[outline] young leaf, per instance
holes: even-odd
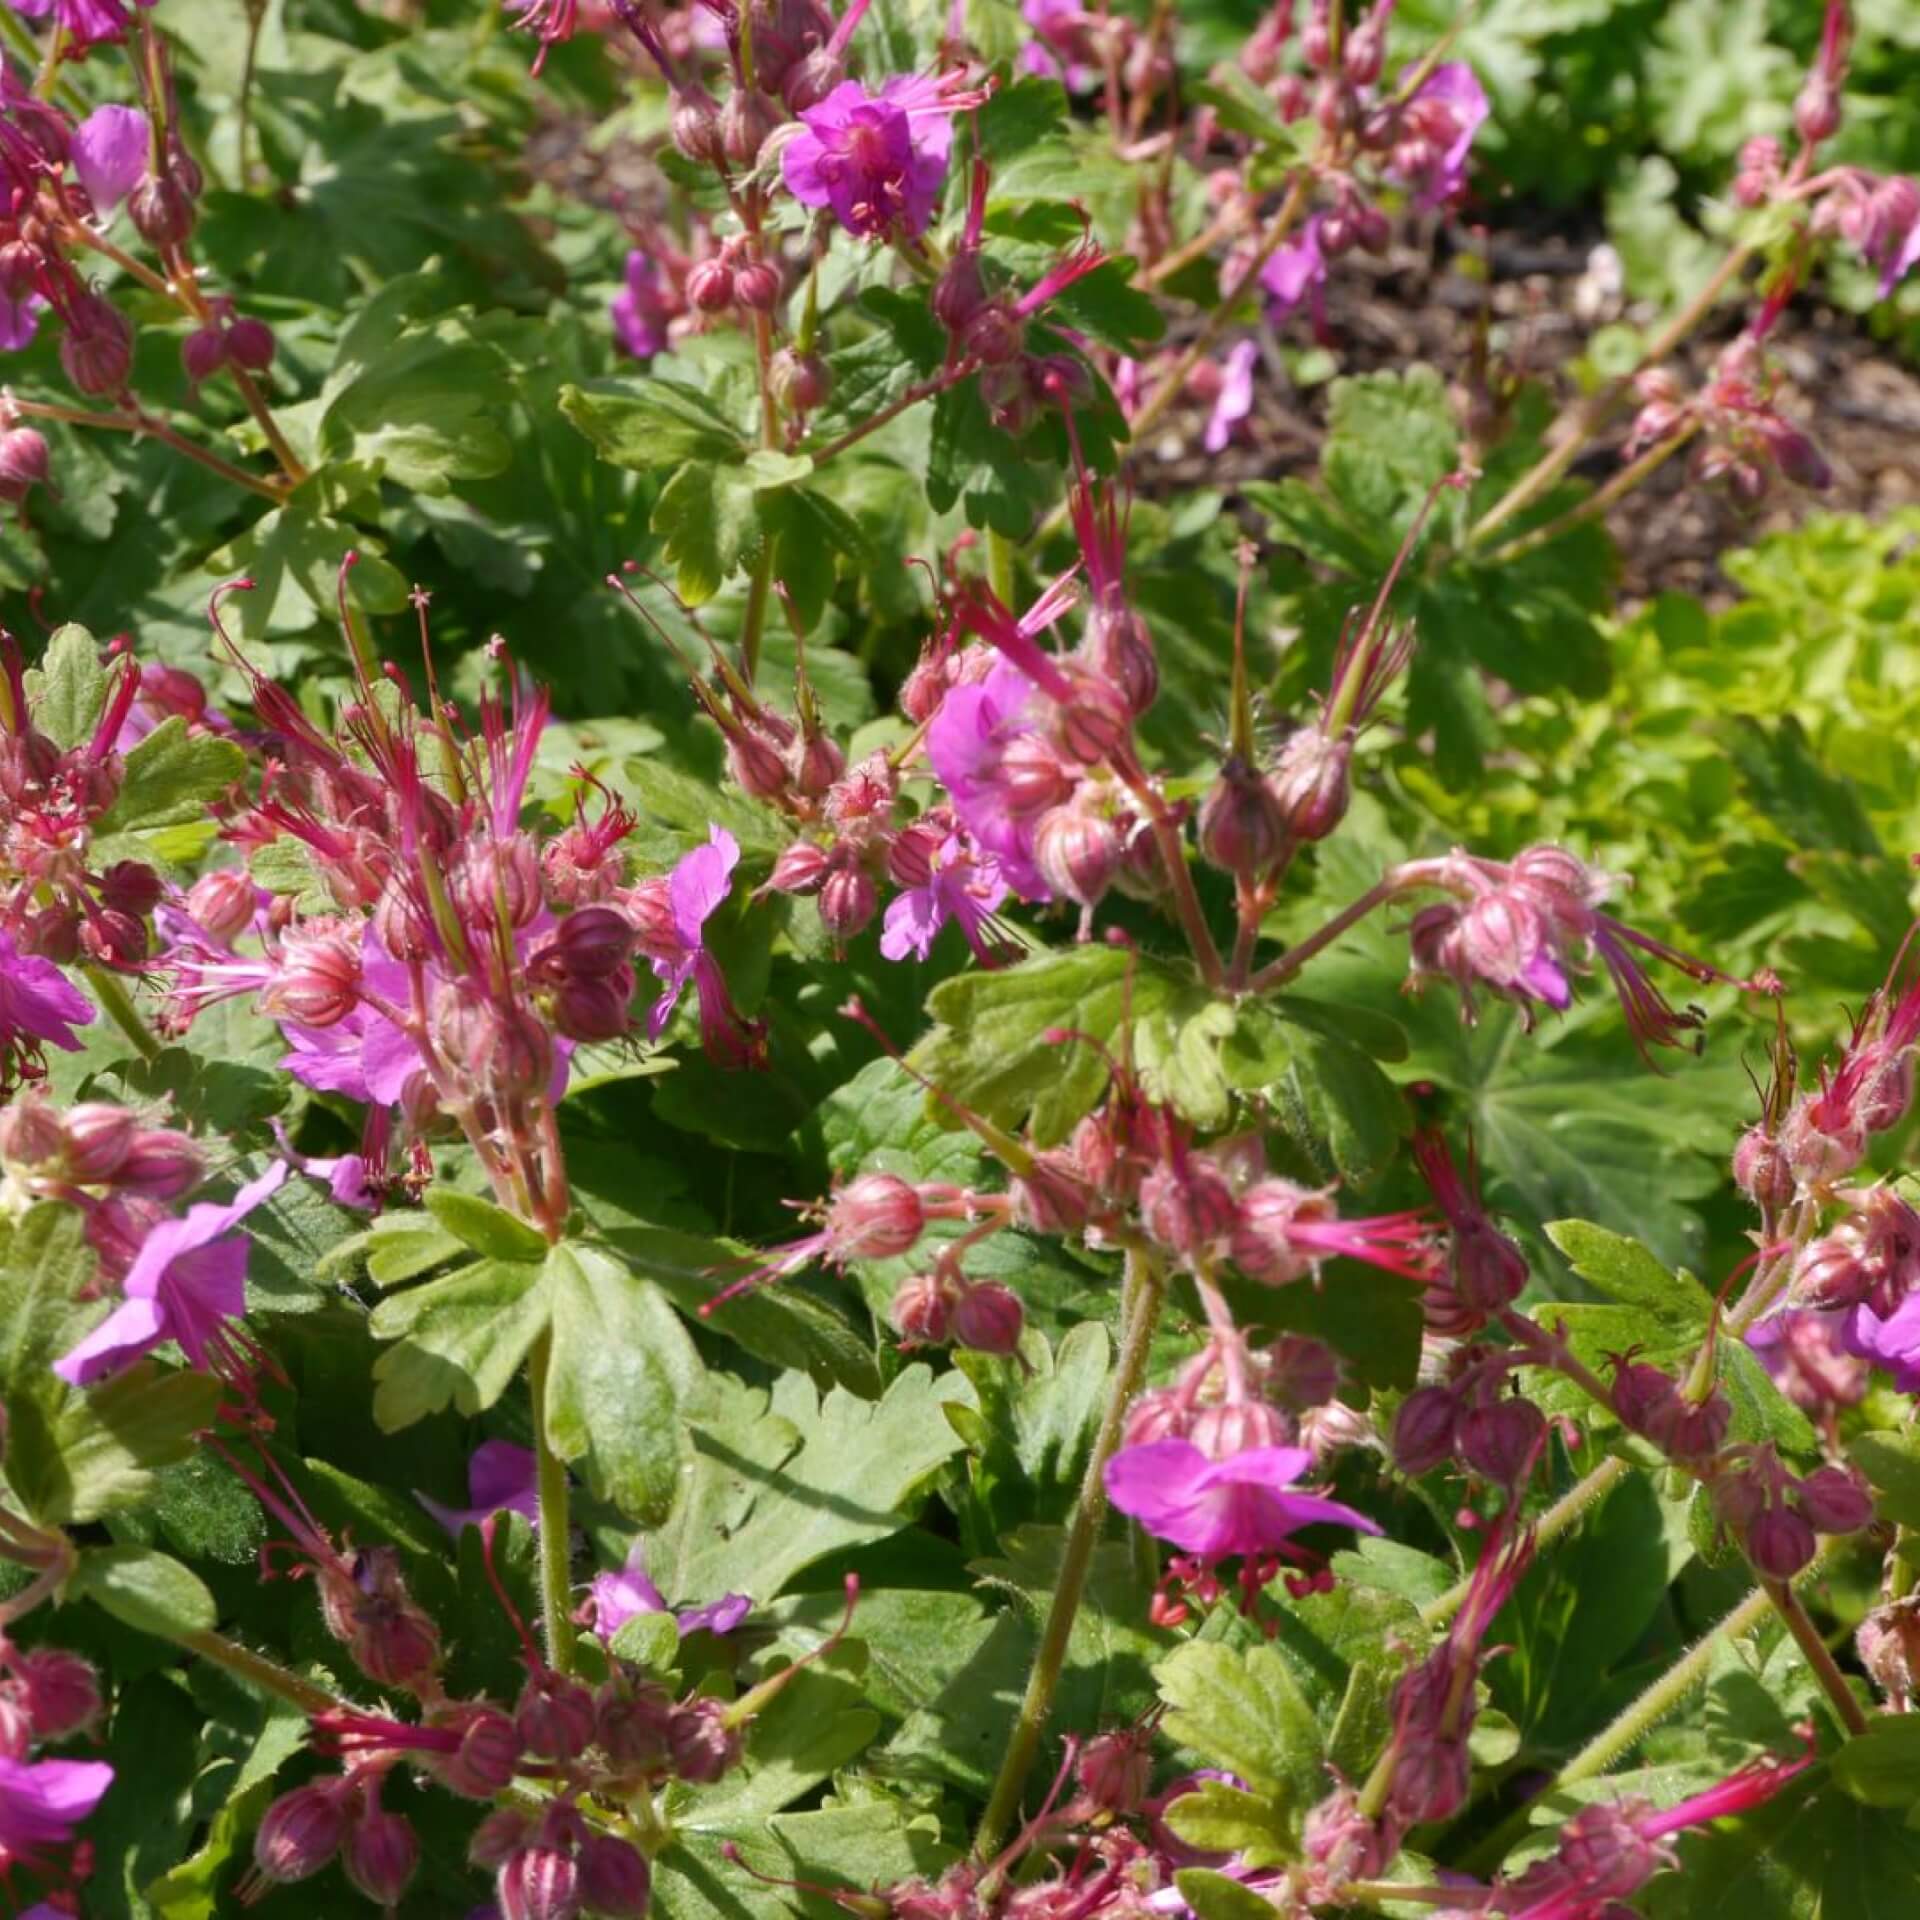
[[[213,1594],[187,1566],[163,1553],[141,1546],[109,1546],[87,1549],[69,1585],[69,1592],[91,1599],[123,1623],[150,1634],[176,1639],[187,1633],[214,1629],[218,1616]]]

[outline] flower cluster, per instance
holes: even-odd
[[[21,1649],[0,1633],[0,1877],[17,1896],[26,1881],[38,1881],[55,1890],[86,1878],[86,1846],[76,1842],[75,1829],[92,1814],[113,1782],[114,1768],[105,1762],[50,1757],[39,1750],[87,1735],[102,1712],[102,1696],[94,1668],[80,1656],[55,1647]],[[33,1909],[51,1915],[65,1910],[64,1903]]]

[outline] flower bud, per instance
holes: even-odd
[[[1261,1179],[1240,1196],[1229,1248],[1231,1261],[1249,1278],[1271,1286],[1291,1285],[1312,1272],[1311,1258],[1295,1249],[1289,1234],[1296,1220],[1324,1218],[1329,1211],[1323,1197],[1278,1176]]]
[[[699,262],[689,271],[686,283],[687,296],[697,311],[715,315],[731,307],[735,297],[734,274],[724,261],[718,258],[710,258]]]
[[[45,256],[40,248],[25,238],[17,236],[0,247],[0,291],[17,304],[25,302],[37,289]]]
[[[784,118],[775,103],[757,87],[736,86],[721,107],[719,117],[720,144],[725,157],[736,166],[749,167],[755,162],[768,136]]]
[[[569,1039],[586,1044],[611,1041],[627,1033],[632,1026],[631,1005],[636,985],[631,968],[623,967],[610,976],[567,978],[550,996],[549,1009],[555,1031]]]
[[[138,1129],[133,1132],[114,1170],[113,1183],[122,1190],[159,1200],[173,1199],[199,1183],[206,1173],[202,1152],[188,1136],[175,1129]]]
[[[114,911],[142,919],[151,914],[164,896],[165,888],[157,872],[144,861],[122,860],[108,867],[100,877],[97,893],[102,904]]]
[[[339,1780],[302,1786],[277,1798],[267,1809],[254,1836],[254,1864],[261,1877],[272,1884],[290,1884],[318,1874],[339,1850],[345,1832],[345,1784]]]
[[[827,851],[814,843],[802,841],[790,845],[777,857],[767,884],[773,891],[803,897],[818,893],[827,879],[830,869],[830,857]]]
[[[1788,1295],[1794,1305],[1825,1309],[1848,1308],[1865,1300],[1875,1277],[1856,1233],[1844,1228],[1809,1242],[1795,1258]]]
[[[95,964],[122,971],[136,970],[144,963],[149,949],[147,929],[139,918],[115,908],[99,908],[83,919],[79,929],[79,940],[82,953]]]
[[[1793,1496],[1795,1504],[1819,1533],[1840,1536],[1858,1531],[1872,1523],[1875,1504],[1870,1490],[1856,1474],[1841,1466],[1827,1464],[1800,1479]]]
[[[482,1818],[470,1836],[467,1852],[467,1864],[484,1869],[497,1868],[526,1843],[533,1826],[530,1815],[517,1807],[504,1806],[494,1809]]]
[[[282,950],[280,971],[259,997],[262,1010],[276,1018],[319,1029],[338,1025],[357,1005],[361,966],[358,948],[343,934],[330,933],[288,940]]]
[[[1097,905],[1111,885],[1122,856],[1120,838],[1109,821],[1074,808],[1061,807],[1043,816],[1034,834],[1034,863],[1051,892],[1089,909]]]
[[[47,440],[36,430],[25,425],[0,430],[0,501],[17,502],[25,499],[33,486],[46,483],[50,473],[50,455]]]
[[[831,939],[838,943],[855,937],[869,925],[878,910],[878,888],[871,875],[862,866],[841,864],[828,874],[819,891],[818,906],[821,922]]]
[[[858,1176],[835,1194],[826,1211],[825,1230],[835,1258],[840,1261],[886,1259],[909,1252],[919,1240],[925,1224],[925,1212],[917,1189],[898,1176],[883,1172],[869,1172]]]
[[[935,1270],[911,1276],[901,1283],[888,1307],[888,1320],[905,1347],[944,1344],[950,1336],[953,1310],[959,1292],[951,1279]]]
[[[1678,1394],[1677,1386],[1671,1377],[1659,1368],[1645,1363],[1629,1363],[1619,1367],[1614,1377],[1610,1395],[1612,1407],[1624,1426],[1635,1433],[1648,1434],[1656,1423],[1666,1418]]]
[[[1025,328],[1018,316],[1002,302],[994,301],[980,306],[968,320],[960,336],[963,353],[989,367],[1008,367],[1018,360],[1025,345]]]
[[[653,1774],[664,1770],[669,1760],[667,1726],[675,1707],[663,1688],[649,1684],[628,1690],[610,1681],[596,1695],[596,1742],[616,1768],[633,1774]]]
[[[228,345],[225,332],[216,322],[194,329],[185,336],[181,344],[182,367],[190,383],[197,387],[218,374],[228,362]]]
[[[1517,1487],[1531,1468],[1546,1432],[1546,1417],[1528,1401],[1516,1398],[1504,1398],[1469,1408],[1459,1423],[1459,1452],[1466,1465],[1483,1478],[1507,1489]]]
[[[1384,62],[1385,48],[1383,33],[1375,18],[1370,16],[1353,26],[1344,36],[1341,47],[1341,65],[1345,78],[1354,87],[1368,87],[1378,80]]]
[[[743,264],[734,275],[734,299],[742,307],[755,312],[770,313],[778,303],[782,288],[781,276],[777,267],[764,260],[755,260]]]
[[[1204,1160],[1189,1155],[1182,1164],[1163,1163],[1155,1166],[1141,1181],[1140,1204],[1143,1226],[1157,1243],[1184,1258],[1202,1254],[1234,1229],[1239,1213],[1231,1187],[1218,1171]]]
[[[845,79],[845,71],[841,60],[824,45],[815,48],[792,66],[782,80],[781,94],[791,113],[798,115],[817,105]]]
[[[135,1115],[125,1108],[101,1102],[86,1102],[69,1109],[60,1122],[64,1151],[62,1156],[69,1178],[77,1185],[102,1185],[111,1182],[126,1160],[139,1128]]]
[[[524,1684],[514,1711],[514,1728],[526,1751],[540,1758],[566,1763],[578,1757],[593,1741],[596,1715],[594,1695],[584,1686],[554,1671],[535,1671]]]
[[[1770,1505],[1754,1518],[1746,1531],[1746,1552],[1755,1569],[1764,1576],[1779,1581],[1791,1580],[1811,1563],[1819,1547],[1813,1527],[1803,1515],[1786,1504]]]
[[[1402,1402],[1396,1414],[1390,1443],[1394,1462],[1401,1472],[1417,1479],[1451,1459],[1463,1413],[1456,1395],[1446,1386],[1430,1385],[1417,1388]]]
[[[578,1888],[578,1871],[571,1854],[545,1846],[524,1847],[510,1855],[502,1867],[495,1886],[501,1920],[577,1920],[582,1911]]]
[[[827,363],[816,353],[804,352],[792,347],[783,347],[773,357],[769,367],[769,378],[775,398],[790,415],[802,415],[813,412],[825,404],[832,391],[832,375]]]
[[[1797,97],[1794,108],[1795,125],[1802,138],[1811,146],[1829,138],[1837,131],[1841,121],[1841,105],[1838,93],[1826,76],[1816,72],[1810,76]]]
[[[1214,866],[1235,875],[1252,876],[1265,872],[1278,856],[1286,837],[1286,821],[1268,785],[1237,759],[1225,766],[1203,800],[1198,817],[1198,841],[1201,853]]]
[[[420,1844],[412,1824],[404,1817],[374,1806],[349,1827],[340,1860],[347,1879],[364,1897],[389,1909],[397,1905],[414,1875],[420,1859]]]
[[[1857,1631],[1855,1645],[1865,1671],[1896,1706],[1903,1705],[1915,1691],[1915,1676],[1920,1673],[1920,1603],[1911,1597],[1881,1604],[1868,1614]]]
[[[1277,1407],[1266,1401],[1240,1400],[1203,1407],[1195,1413],[1187,1427],[1186,1437],[1212,1460],[1226,1460],[1250,1449],[1293,1445],[1295,1436],[1294,1423]]]
[[[19,1093],[4,1107],[0,1107],[0,1160],[14,1167],[31,1168],[44,1166],[65,1152],[66,1140],[61,1118],[40,1089],[28,1088]]]
[[[1027,1173],[1010,1179],[1009,1194],[1015,1224],[1031,1232],[1047,1235],[1075,1234],[1085,1229],[1095,1198],[1069,1154],[1053,1148],[1036,1154]]]
[[[516,1004],[487,1007],[477,1064],[485,1087],[496,1098],[524,1097],[545,1092],[552,1080],[554,1060],[552,1038],[545,1024],[530,1009]]]
[[[1557,1863],[1582,1895],[1596,1903],[1607,1900],[1626,1900],[1639,1891],[1664,1862],[1665,1856],[1659,1843],[1642,1835],[1632,1803],[1615,1805],[1602,1801],[1585,1806],[1561,1827],[1556,1852]]]
[[[58,1742],[92,1728],[103,1708],[98,1678],[90,1661],[61,1648],[41,1648],[14,1656],[13,1666],[21,1687],[35,1742]]]
[[[744,791],[757,798],[774,800],[785,794],[789,785],[789,775],[779,743],[769,739],[760,730],[741,726],[728,733],[727,760],[731,775]]]
[[[1470,1761],[1464,1742],[1418,1734],[1400,1747],[1389,1800],[1391,1811],[1408,1825],[1451,1818],[1466,1802],[1470,1784]]]
[[[845,773],[845,754],[837,743],[825,734],[814,730],[803,730],[789,749],[789,763],[796,791],[809,798],[819,799],[833,789]]]
[[[996,1282],[978,1282],[962,1288],[953,1306],[950,1319],[951,1338],[957,1346],[989,1354],[1005,1356],[1017,1352],[1024,1323],[1024,1310],[1018,1295]]]
[[[1329,739],[1316,728],[1305,728],[1292,735],[1283,745],[1276,766],[1266,781],[1286,831],[1298,840],[1317,841],[1329,836],[1346,816],[1350,797],[1351,743],[1345,738]]]
[[[1297,1413],[1331,1403],[1344,1375],[1337,1352],[1321,1340],[1303,1334],[1283,1334],[1264,1349],[1263,1387],[1267,1396],[1283,1408]]]
[[[252,923],[257,907],[257,890],[247,873],[237,868],[221,868],[202,876],[188,891],[185,902],[187,912],[199,926],[215,940],[228,944],[245,932]]]
[[[634,930],[627,918],[611,907],[596,905],[578,908],[560,920],[544,953],[553,956],[552,965],[567,976],[592,979],[613,977],[622,969],[635,942]],[[536,968],[542,956],[536,956],[529,969]]]
[[[179,178],[170,170],[157,174],[147,173],[133,188],[125,204],[134,227],[148,244],[161,251],[177,247],[191,235],[197,219],[194,201]]]
[[[1454,1293],[1465,1306],[1476,1313],[1492,1314],[1511,1304],[1524,1289],[1529,1275],[1526,1258],[1515,1242],[1483,1217],[1475,1217],[1454,1233],[1452,1240],[1451,1274]]]
[[[717,104],[706,90],[696,85],[676,93],[670,121],[670,137],[677,151],[684,157],[697,163],[711,164],[723,159]]]
[[[1074,1776],[1081,1793],[1095,1807],[1107,1813],[1125,1814],[1137,1811],[1146,1796],[1151,1777],[1151,1757],[1142,1739],[1132,1731],[1117,1731],[1098,1735],[1084,1743],[1075,1761]]]
[[[1683,1464],[1704,1464],[1719,1452],[1731,1422],[1731,1404],[1717,1387],[1703,1403],[1692,1403],[1676,1392],[1673,1400],[1654,1412],[1647,1429],[1647,1436],[1672,1459]]]
[[[242,315],[232,320],[226,330],[226,349],[228,358],[237,366],[249,373],[263,373],[270,368],[276,353],[276,337],[267,323],[253,316]]]
[[[512,1720],[501,1710],[482,1704],[462,1704],[448,1718],[460,1733],[460,1744],[454,1752],[435,1756],[429,1767],[442,1784],[458,1795],[478,1800],[491,1800],[510,1785],[518,1768],[522,1743]]]
[[[1735,1185],[1757,1205],[1766,1210],[1778,1210],[1791,1204],[1797,1190],[1797,1183],[1792,1166],[1777,1139],[1762,1126],[1753,1126],[1742,1136],[1733,1156],[1732,1169]]]
[[[129,1270],[148,1232],[169,1216],[164,1202],[144,1195],[113,1193],[88,1211],[84,1236],[98,1259],[103,1274],[110,1279],[120,1279]]]
[[[610,1833],[593,1833],[581,1842],[576,1854],[581,1899],[588,1911],[607,1920],[641,1920],[647,1910],[650,1892],[650,1868],[646,1857],[628,1842]]]
[[[1854,1112],[1837,1110],[1829,1101],[1802,1097],[1790,1110],[1780,1132],[1780,1143],[1799,1181],[1828,1182],[1841,1178],[1858,1166],[1866,1151],[1865,1125]]]
[[[679,1778],[693,1785],[711,1784],[723,1777],[739,1760],[744,1746],[739,1729],[726,1726],[726,1704],[718,1700],[700,1697],[675,1708],[667,1720],[666,1737],[672,1769]]]
[[[963,336],[970,323],[983,309],[988,298],[981,269],[979,251],[974,247],[962,246],[956,250],[935,283],[931,297],[931,308],[935,317],[950,334]]]

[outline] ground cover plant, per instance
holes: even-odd
[[[546,0],[362,10],[325,0],[42,0],[0,11],[0,496],[0,1610],[0,1906],[34,1917],[364,1913],[680,1920],[1232,1920],[1337,1915],[1870,1920],[1919,1898],[1920,1225],[1907,1176],[1920,993],[1911,939],[1920,514],[1849,512],[1800,342],[1825,329],[1900,367],[1920,288],[1920,56],[1900,8],[1151,4]],[[1599,210],[1589,331],[1543,364],[1544,314],[1503,298],[1503,257]],[[1439,364],[1368,350],[1363,318],[1440,275],[1464,293]],[[1704,598],[1672,587],[1644,503],[1683,497],[1729,530]]]

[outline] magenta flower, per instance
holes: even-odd
[[[106,216],[130,193],[148,167],[152,145],[152,130],[146,115],[131,107],[110,104],[97,108],[74,130],[70,150],[76,175],[98,214]]]
[[[675,311],[672,294],[660,265],[640,248],[628,251],[625,266],[625,286],[611,303],[611,318],[616,338],[623,351],[644,361],[666,350],[669,343],[667,326]]]
[[[782,149],[782,173],[787,188],[804,206],[829,207],[847,230],[860,237],[919,236],[930,221],[944,181],[952,139],[951,115],[957,104],[940,78],[915,75],[890,78],[875,96],[855,80],[842,83],[800,116],[803,130]]]
[[[1032,710],[1040,697],[1036,687],[1018,667],[1002,659],[981,682],[958,684],[947,693],[927,730],[926,755],[974,844],[995,862],[998,877],[1025,900],[1044,901],[1052,897],[1033,860],[1033,821],[1015,813],[1002,773],[1002,759],[1010,742],[1034,729]]]
[[[936,938],[949,919],[958,925],[972,953],[988,968],[1005,960],[1009,943],[993,931],[993,915],[1010,891],[993,857],[978,855],[960,836],[949,836],[933,859],[927,883],[897,895],[886,911],[880,945],[883,955],[892,960],[927,959]]]
[[[92,1023],[96,1013],[91,1003],[68,981],[57,966],[40,956],[20,953],[10,935],[0,929],[0,1091],[12,1086],[19,1077],[38,1077],[44,1066],[44,1048],[48,1043],[72,1053],[82,1048],[72,1029]]]
[[[589,1605],[591,1621],[601,1641],[609,1643],[627,1621],[639,1615],[670,1611],[662,1595],[645,1571],[644,1540],[635,1539],[621,1571],[598,1573],[591,1582]],[[749,1597],[731,1592],[704,1606],[677,1611],[674,1616],[682,1636],[702,1629],[719,1635],[733,1631],[753,1608]]]
[[[1293,1483],[1313,1462],[1308,1449],[1257,1446],[1217,1462],[1188,1440],[1170,1439],[1122,1449],[1109,1460],[1103,1477],[1111,1504],[1178,1548],[1211,1559],[1274,1553],[1291,1535],[1310,1524],[1329,1523],[1378,1534],[1381,1527],[1364,1515],[1325,1496],[1296,1490]]]
[[[126,37],[130,17],[117,0],[8,0],[14,11],[27,18],[40,19],[52,15],[65,35],[71,53],[77,56],[96,44],[123,42]],[[141,5],[150,5],[152,0],[138,0]]]
[[[734,836],[716,825],[711,827],[709,841],[681,858],[667,882],[670,929],[641,928],[642,945],[664,989],[649,1012],[649,1039],[659,1040],[690,978],[697,992],[704,1047],[718,1063],[735,1066],[755,1065],[763,1055],[765,1037],[756,1023],[747,1022],[733,1005],[722,972],[703,942],[704,924],[727,899],[740,852]]]
[[[91,1816],[113,1780],[115,1770],[106,1763],[50,1759],[31,1762],[0,1754],[0,1871],[15,1863],[32,1866],[45,1850],[69,1844],[76,1824]]]
[[[1864,1302],[1849,1309],[1842,1324],[1840,1342],[1845,1351],[1888,1371],[1898,1392],[1908,1394],[1920,1392],[1920,1292],[1910,1294],[1883,1318]]]
[[[234,1338],[226,1323],[244,1316],[248,1240],[230,1230],[280,1188],[289,1173],[286,1164],[277,1161],[226,1204],[194,1204],[183,1217],[162,1222],[148,1233],[123,1282],[123,1303],[53,1367],[57,1375],[75,1386],[86,1386],[115,1373],[169,1339],[177,1341],[193,1367],[206,1372],[235,1358]]]
[[[471,1456],[468,1472],[470,1506],[464,1509],[449,1507],[416,1490],[415,1498],[457,1540],[467,1526],[476,1526],[504,1510],[518,1513],[532,1525],[538,1525],[537,1466],[535,1453],[506,1441],[492,1440],[482,1443]]]
[[[1254,396],[1253,374],[1258,358],[1257,344],[1249,339],[1237,343],[1227,356],[1222,372],[1221,384],[1203,434],[1203,448],[1209,453],[1222,452],[1232,440],[1236,427],[1251,414]]]
[[[1475,136],[1491,110],[1487,96],[1471,66],[1459,61],[1437,65],[1408,104],[1406,118],[1412,139],[1395,148],[1390,175],[1413,190],[1417,207],[1431,209],[1455,201],[1464,193],[1468,157]]]
[[[1025,72],[1059,80],[1072,92],[1086,92],[1098,84],[1100,75],[1088,29],[1097,19],[1077,0],[1022,0],[1021,15],[1034,34],[1021,50],[1018,63]]]
[[[1260,270],[1259,281],[1267,296],[1266,310],[1269,319],[1277,326],[1291,316],[1304,301],[1310,302],[1317,328],[1324,320],[1324,291],[1328,276],[1327,264],[1320,245],[1321,216],[1316,214],[1308,220],[1298,240],[1276,249]]]

